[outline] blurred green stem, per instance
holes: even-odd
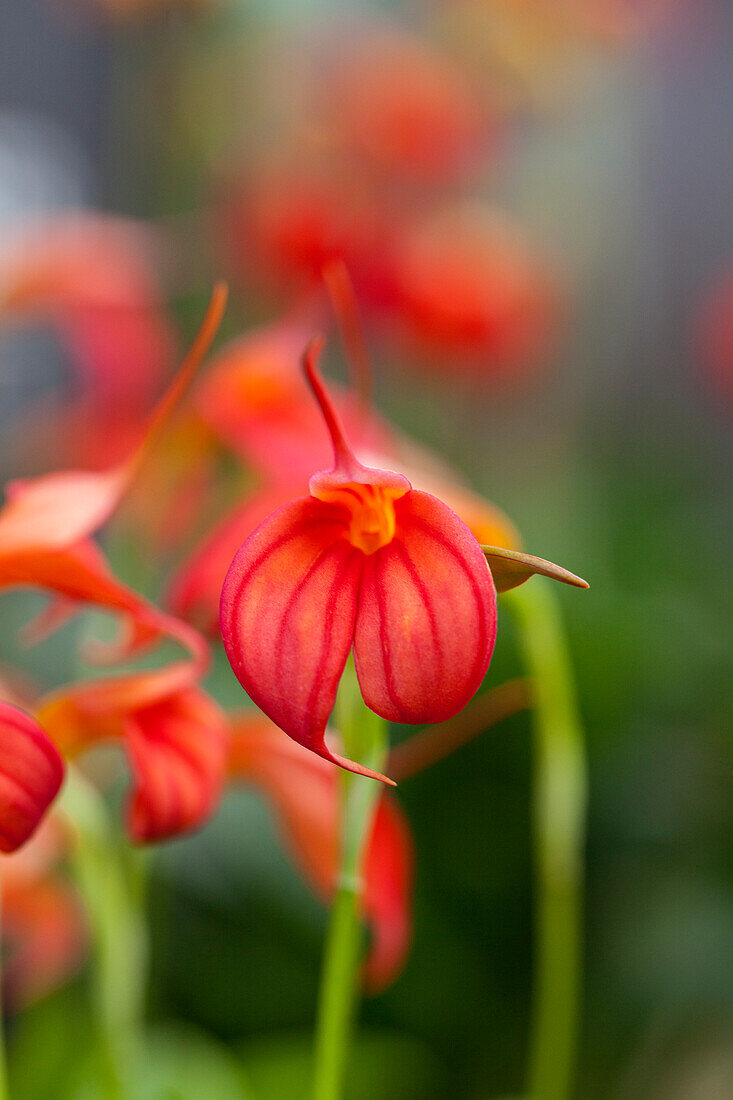
[[[363,854],[381,784],[376,781],[343,770],[339,776],[341,797],[340,812],[340,860],[336,892],[333,900],[323,962],[316,1027],[313,1100],[338,1100],[342,1096],[343,1079],[356,1004],[362,941],[360,914]],[[385,721],[368,709],[363,702],[351,659],[343,675],[336,703],[336,722],[347,755],[378,771],[383,768],[387,750],[387,727]]]
[[[583,945],[583,860],[586,796],[586,771],[583,735],[577,707],[572,669],[558,603],[549,583],[537,578],[503,597],[517,618],[526,665],[534,685],[534,736],[535,740],[533,798],[536,888],[536,966],[530,1044],[528,1093],[531,1100],[567,1100],[572,1091],[578,1037]]]
[[[76,881],[86,907],[94,948],[93,967],[95,1014],[99,1028],[103,1058],[104,1094],[109,1100],[123,1100],[128,1094],[132,1064],[139,1058],[148,951],[146,926],[142,912],[142,866],[134,876],[125,865],[123,849],[110,824],[104,800],[94,786],[72,765],[68,770],[61,803],[76,832],[72,861]]]

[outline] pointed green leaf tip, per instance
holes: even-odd
[[[541,558],[504,548],[482,545],[481,548],[488,562],[498,593],[505,592],[522,584],[535,574],[541,575],[580,588],[589,588],[588,582],[560,566]]]

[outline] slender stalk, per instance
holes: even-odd
[[[582,728],[577,707],[572,670],[558,604],[549,584],[538,578],[503,597],[518,621],[526,664],[534,683],[534,734],[535,740],[533,796],[536,890],[536,970],[531,1027],[528,1088],[530,1100],[566,1100],[571,1095],[578,1038],[582,964],[583,856],[586,796],[586,771]]]
[[[85,903],[94,945],[93,968],[95,1015],[99,1027],[105,1095],[110,1100],[124,1100],[129,1093],[129,1080],[134,1062],[138,1060],[147,963],[147,937],[144,920],[140,910],[141,895],[140,882],[132,883],[123,862],[119,841],[111,829],[104,801],[91,783],[75,767],[69,767],[61,803],[75,830],[72,865],[77,883]]]
[[[0,969],[0,1100],[8,1100],[9,1094],[6,1051],[5,1044],[4,1014],[2,1011],[2,975]],[[2,920],[3,915],[1,899],[0,901],[0,938],[2,931]],[[2,883],[0,880],[0,900],[2,895]]]
[[[361,875],[363,855],[381,785],[374,780],[345,771],[340,777],[341,801],[340,824],[340,860],[337,886],[333,902],[323,961],[316,1028],[313,1100],[337,1100],[341,1098],[351,1030],[356,1009],[358,974],[362,943],[360,917]],[[336,710],[337,723],[347,754],[377,771],[383,767],[387,748],[386,722],[366,708],[361,698],[353,667],[349,662],[340,686]]]

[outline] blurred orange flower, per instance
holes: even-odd
[[[3,995],[6,1009],[16,1011],[51,991],[72,976],[83,961],[87,942],[86,922],[80,902],[58,867],[69,841],[62,821],[51,815],[21,852],[17,852],[3,860],[2,899]]]

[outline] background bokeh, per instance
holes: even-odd
[[[234,281],[226,334],[282,315],[284,298],[221,221],[231,183],[282,157],[294,189],[324,157],[316,90],[324,49],[346,56],[389,19],[445,55],[476,86],[494,134],[478,165],[437,179],[359,179],[399,208],[446,203],[486,204],[517,226],[554,284],[553,332],[530,363],[481,378],[455,363],[428,366],[377,320],[368,326],[379,404],[399,425],[446,457],[515,521],[528,548],[589,578],[589,592],[561,591],[587,737],[590,778],[584,1001],[578,1096],[586,1100],[719,1100],[733,1094],[733,951],[731,829],[731,421],[733,417],[733,346],[727,365],[709,354],[710,297],[733,260],[733,12],[726,0],[656,5],[636,21],[643,4],[571,4],[555,24],[539,3],[523,5],[524,31],[487,19],[502,2],[346,4],[276,0],[123,5],[57,0],[4,0],[0,7],[0,247],[29,215],[84,207],[145,219],[159,236],[161,283],[182,343],[190,335],[212,280],[223,272]],[[523,1084],[531,976],[530,738],[528,716],[518,714],[399,789],[416,838],[415,945],[399,981],[364,1005],[348,1096],[412,1100],[520,1095]],[[228,1050],[242,1053],[253,1096],[298,1096],[308,1048],[326,914],[283,855],[267,808],[254,793],[236,791],[204,832],[153,852],[151,1017],[166,1024],[173,1059],[205,1039],[221,1043],[221,1081],[199,1095],[227,1096]],[[68,349],[50,324],[3,327],[0,320],[0,462],[4,479],[45,468],[46,440],[27,409],[74,389]],[[65,1096],[71,1051],[88,1027],[81,977],[11,1021],[18,1100]],[[14,635],[35,597],[12,593],[0,605],[0,659],[51,685],[74,675],[73,628],[20,655]],[[122,577],[158,596],[175,553],[154,567],[138,546],[122,535],[107,546]],[[489,683],[499,683],[520,668],[511,626],[503,620]],[[223,703],[237,706],[241,692],[220,654],[210,684]]]

